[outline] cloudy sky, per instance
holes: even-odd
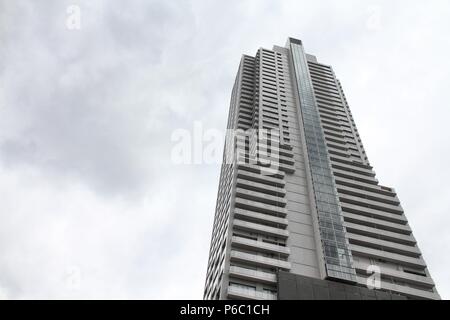
[[[122,298],[201,299],[203,289],[219,173],[218,164],[177,165],[171,161],[172,133],[179,128],[191,130],[196,121],[207,128],[224,130],[231,90],[241,54],[254,54],[258,48],[284,44],[288,36],[302,39],[308,52],[316,54],[320,61],[332,65],[343,85],[369,158],[382,184],[395,187],[439,291],[443,298],[450,298],[450,234],[447,229],[450,223],[450,151],[449,107],[450,1],[345,1],[156,1],[140,0],[118,1],[0,1],[0,298]],[[70,4],[80,8],[80,29],[68,27]]]

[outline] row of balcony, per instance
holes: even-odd
[[[233,250],[230,253],[230,257],[231,261],[250,263],[256,265],[264,267],[270,267],[282,269],[287,270],[291,270],[291,263],[287,261],[266,257],[251,253],[247,253]]]
[[[283,188],[272,186],[262,183],[250,181],[246,179],[237,178],[236,183],[237,188],[241,188],[267,194],[280,197],[284,197],[287,191]]]
[[[438,294],[434,292],[414,288],[402,285],[391,283],[385,281],[381,281],[380,286],[381,284],[381,289],[388,291],[393,292],[400,294],[405,295],[414,299],[426,299],[439,300],[440,298]],[[360,285],[367,286],[367,278],[365,277],[357,276],[357,281]]]
[[[376,185],[378,184],[378,180],[374,177],[367,176],[352,172],[335,168],[333,168],[333,172],[336,177],[341,177],[343,178],[355,180],[370,184]]]
[[[248,210],[237,208],[235,208],[234,213],[234,217],[237,218],[241,218],[245,220],[253,222],[257,222],[269,224],[276,226],[280,226],[286,228],[288,224],[288,220],[285,218],[278,217],[266,214],[256,212]]]
[[[246,268],[235,266],[230,266],[229,272],[230,276],[246,280],[272,284],[277,283],[277,278],[276,274],[261,271],[253,270]]]
[[[260,300],[275,300],[277,299],[277,295],[273,293],[258,291],[254,289],[247,288],[230,285],[228,288],[228,298],[233,299],[239,299]]]
[[[416,241],[412,234],[406,234],[394,232],[383,229],[372,227],[367,226],[356,223],[349,222],[347,218],[345,218],[344,226],[346,227],[347,232],[349,232],[363,235],[375,237],[397,243],[411,245],[415,245]]]
[[[426,265],[422,257],[411,257],[396,253],[389,252],[378,249],[370,248],[360,245],[350,244],[349,246],[351,251],[357,255],[371,258],[382,259],[388,261],[406,266],[409,266],[415,268],[426,268]]]
[[[358,196],[349,195],[341,192],[339,194],[339,198],[341,202],[350,203],[352,204],[366,206],[371,208],[396,214],[401,215],[403,214],[403,210],[400,204],[394,205],[381,202]]]
[[[353,204],[344,202],[341,202],[342,211],[359,215],[366,217],[374,218],[382,220],[396,223],[405,225],[407,224],[407,220],[403,214],[396,214],[387,212],[377,209],[370,208],[360,205]]]
[[[243,154],[238,157],[239,164],[245,164],[254,162],[258,162],[258,164],[255,163],[254,165],[259,167],[261,172],[265,172],[268,175],[273,176],[279,174],[279,172],[287,173],[291,173],[295,172],[295,165],[294,167],[295,162],[293,159],[284,157],[279,155],[267,156],[259,154],[256,160],[250,158]],[[267,164],[267,167],[259,164],[260,163]]]
[[[248,162],[239,161],[237,165],[238,170],[243,170],[258,174],[264,175],[265,176],[269,176],[273,178],[282,179],[285,177],[285,173],[282,171],[276,171],[270,170],[266,168],[256,164],[251,163],[253,162]]]
[[[264,252],[277,254],[284,257],[288,256],[290,253],[289,247],[268,243],[261,241],[250,239],[245,238],[238,236],[232,236],[232,246],[238,248],[254,250],[258,250],[260,252]]]
[[[335,162],[332,162],[332,167],[337,169],[344,170],[354,173],[371,177],[375,177],[375,172],[371,169],[367,168],[363,168],[359,166],[355,166],[351,164],[347,164]]]
[[[378,249],[383,251],[390,252],[403,255],[410,257],[414,257],[418,258],[422,255],[420,251],[415,245],[411,245],[399,244],[394,242],[357,234],[351,232],[347,232],[347,238],[351,244],[356,244],[367,247],[372,248]]]
[[[286,199],[282,197],[278,196],[270,195],[256,191],[248,190],[243,188],[237,187],[235,190],[236,197],[249,200],[256,201],[263,203],[266,203],[271,205],[275,205],[281,207],[285,207],[287,203]]]
[[[335,177],[336,183],[339,185],[347,186],[363,190],[382,195],[390,197],[395,197],[396,195],[395,191],[390,191],[382,188],[382,186],[378,185],[371,184],[365,183],[355,179],[336,176]]]
[[[404,282],[423,286],[429,288],[434,288],[435,284],[431,277],[425,275],[425,276],[408,273],[400,270],[396,270],[380,266],[378,266],[380,269],[380,276],[383,278],[392,278]],[[370,265],[366,263],[354,262],[353,266],[354,266],[355,270],[360,274],[368,274],[367,270],[369,269]]]
[[[237,219],[234,219],[233,224],[233,226],[237,229],[253,232],[257,232],[261,234],[265,234],[271,236],[273,236],[285,239],[289,237],[289,231],[287,230],[282,229],[274,227],[264,225],[257,223],[249,222]]]
[[[262,175],[258,173],[255,173],[245,170],[238,169],[237,176],[238,179],[241,179],[255,182],[270,186],[280,188],[284,188],[285,184],[284,180],[267,175]]]
[[[370,200],[381,202],[390,205],[398,205],[401,203],[396,195],[385,195],[362,189],[363,188],[356,188],[344,185],[338,184],[337,183],[337,188],[338,192],[367,199]]]
[[[263,203],[255,201],[238,198],[236,198],[235,201],[235,207],[251,211],[268,214],[274,215],[279,217],[283,217],[283,218],[287,216],[287,209],[282,207],[277,206]]]
[[[408,236],[411,235],[412,231],[408,224],[399,223],[386,221],[382,219],[375,218],[348,212],[343,212],[344,220],[349,223],[357,224],[361,229],[363,226],[368,227],[377,228],[377,230],[383,230],[389,231]]]

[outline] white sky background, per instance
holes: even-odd
[[[194,121],[201,121],[205,128],[225,129],[232,84],[242,53],[254,54],[258,48],[284,44],[288,36],[303,39],[307,52],[317,55],[319,61],[331,64],[341,81],[370,160],[381,183],[395,187],[442,298],[450,298],[450,234],[450,150],[449,107],[450,5],[449,1],[235,1],[0,1],[0,298],[121,298],[202,299],[219,173],[219,165],[175,165],[170,161],[171,133],[178,128],[192,129]],[[81,7],[81,30],[70,30],[66,28],[67,8],[71,3]]]

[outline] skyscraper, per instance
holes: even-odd
[[[227,128],[236,132],[226,145],[221,171],[204,295],[206,299],[440,299],[394,189],[380,184],[369,162],[341,86],[330,66],[318,62],[315,56],[306,54],[301,40],[289,38],[285,47],[274,46],[272,50],[260,48],[254,57],[243,54],[233,88]]]

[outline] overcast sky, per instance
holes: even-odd
[[[241,54],[254,54],[258,48],[284,44],[288,36],[302,39],[308,52],[316,55],[321,62],[332,65],[343,86],[369,158],[381,183],[395,188],[442,298],[450,298],[450,183],[450,131],[449,127],[450,51],[450,1],[427,1],[216,1],[18,1],[0,0],[0,298],[74,298],[201,299],[203,291],[219,174],[219,165],[176,165],[171,162],[172,132],[178,128],[192,129],[195,121],[200,121],[205,128],[225,129],[231,90]],[[72,4],[79,5],[81,29],[69,29],[67,8]]]

